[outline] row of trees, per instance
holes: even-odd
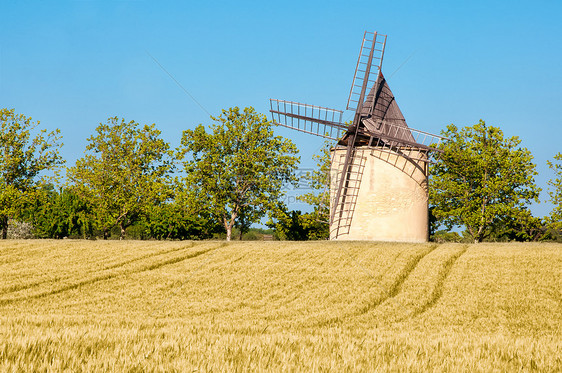
[[[180,146],[173,150],[161,137],[161,132],[153,125],[143,125],[115,117],[100,124],[89,138],[85,153],[72,167],[64,168],[64,161],[60,155],[61,139],[58,131],[50,133],[42,130],[33,138],[32,133],[40,123],[5,108],[1,113],[2,131],[0,141],[3,162],[0,169],[2,188],[0,192],[2,237],[6,238],[9,219],[23,220],[32,223],[37,236],[58,238],[70,236],[89,237],[101,236],[106,240],[116,228],[121,239],[128,230],[135,229],[141,238],[207,238],[223,231],[229,241],[235,226],[243,233],[255,222],[277,208],[284,184],[296,182],[295,171],[298,164],[297,149],[291,141],[274,135],[271,123],[252,108],[239,109],[235,106],[214,119],[209,132],[202,126],[183,132]],[[62,170],[66,171],[66,182],[55,189]]]
[[[271,123],[252,108],[231,108],[222,112],[207,129],[201,125],[183,132],[180,146],[173,150],[154,125],[143,125],[115,117],[100,124],[89,138],[84,155],[67,169],[60,154],[62,143],[59,131],[38,130],[39,123],[8,109],[1,109],[0,155],[4,161],[0,164],[0,228],[5,239],[10,221],[30,222],[37,237],[110,237],[113,233],[122,238],[127,234],[140,238],[171,239],[202,239],[223,233],[229,241],[235,228],[241,235],[269,213],[268,224],[282,240],[327,239],[329,194],[330,143],[317,158],[319,168],[306,176],[313,191],[298,198],[314,207],[311,213],[292,212],[280,202],[285,184],[296,184],[297,148],[290,140],[274,135]],[[535,185],[536,168],[531,154],[517,137],[505,138],[501,129],[480,122],[473,126],[462,128],[450,125],[442,134],[449,139],[439,145],[441,152],[430,169],[430,211],[432,230],[436,237],[456,236],[447,232],[460,226],[475,243],[487,239],[536,240],[556,237],[562,228],[562,153],[547,163],[556,175],[549,183],[549,196],[555,207],[549,217],[533,217],[528,206],[538,200],[540,189]],[[65,182],[61,183],[64,170],[66,174]]]

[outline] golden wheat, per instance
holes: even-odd
[[[176,242],[88,241],[0,241],[0,371],[387,371],[562,371],[562,244],[491,244],[469,245],[400,244],[353,242]]]

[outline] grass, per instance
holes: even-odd
[[[193,242],[63,241],[0,241],[0,371],[386,371],[562,371],[562,245],[556,244],[401,244],[350,242]]]

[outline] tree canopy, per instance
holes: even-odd
[[[231,240],[232,228],[237,224],[242,232],[252,223],[259,221],[269,210],[274,209],[283,192],[282,187],[286,182],[296,182],[295,171],[300,159],[294,155],[299,151],[291,141],[280,136],[274,136],[272,126],[265,116],[256,112],[251,106],[241,110],[235,107],[223,111],[219,118],[211,117],[213,122],[209,127],[209,133],[202,124],[192,130],[187,130],[183,132],[179,153],[182,158],[186,175],[184,182],[188,186],[190,197],[195,204],[209,211],[221,221],[225,228],[227,240]]]
[[[39,121],[33,123],[32,118],[20,114],[16,114],[14,109],[0,109],[0,227],[2,231],[2,238],[7,238],[8,220],[18,213],[20,208],[34,198],[36,189],[49,180],[48,171],[52,177],[64,162],[58,151],[62,145],[59,129],[48,132],[44,129],[39,130],[34,136],[33,133],[39,125]]]
[[[160,131],[155,128],[155,124],[142,126],[134,121],[127,122],[114,116],[96,128],[96,134],[89,137],[84,157],[77,160],[75,166],[68,170],[68,178],[79,195],[90,203],[96,224],[104,233],[105,239],[113,226],[119,226],[122,238],[124,238],[126,228],[138,220],[154,205],[164,202],[170,194],[168,178],[173,168],[172,154],[168,143],[160,138]]]
[[[437,146],[444,152],[438,156],[435,164],[431,166],[429,191],[433,214],[438,221],[450,229],[454,226],[464,226],[474,241],[479,243],[508,219],[520,220],[517,216],[526,216],[524,212],[531,201],[538,201],[539,189],[535,183],[536,168],[530,151],[520,146],[521,142],[518,137],[504,138],[503,132],[498,127],[488,126],[481,119],[478,124],[460,129],[451,123],[442,134],[449,139]]]

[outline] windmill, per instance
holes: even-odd
[[[342,121],[343,111],[329,108],[284,100],[270,99],[270,110],[275,124],[337,141],[337,145],[331,150],[330,195],[330,239],[356,239],[422,242],[428,239],[428,211],[427,182],[429,154],[443,138],[408,127],[385,78],[381,70],[387,36],[374,32],[365,32],[349,94],[346,109],[355,111],[353,122],[349,125]]]

